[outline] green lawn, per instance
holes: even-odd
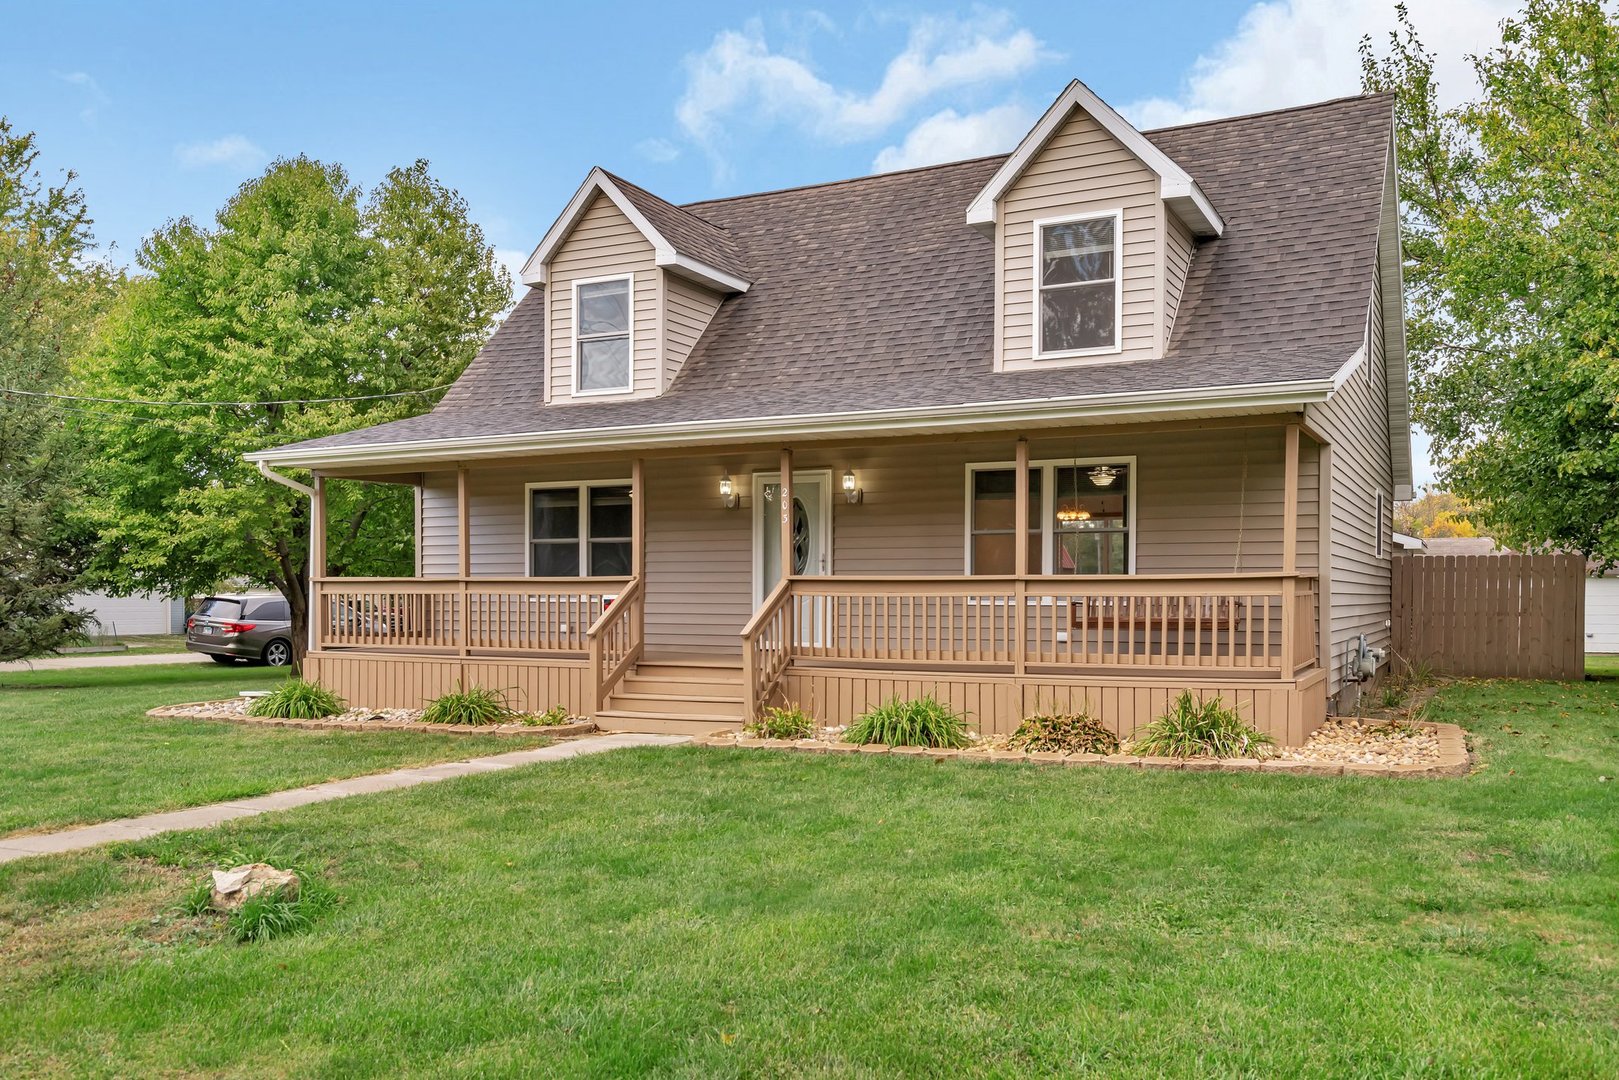
[[[1465,781],[1402,781],[1095,770],[687,748],[618,752],[311,807],[123,848],[0,866],[0,1073],[395,1075],[1158,1075],[1619,1076],[1619,807],[1619,765],[1619,681],[1577,684],[1467,683],[1444,691],[1431,713],[1469,726],[1486,767]],[[228,852],[321,867],[343,902],[310,932],[262,945],[228,945],[217,926],[176,913],[185,888]]]
[[[513,737],[299,731],[193,720],[146,718],[144,711],[158,705],[232,696],[238,690],[272,685],[287,675],[266,668],[179,664],[0,674],[0,835],[204,804],[399,767],[516,749],[545,740]]]

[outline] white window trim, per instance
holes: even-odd
[[[533,515],[532,492],[536,490],[574,490],[578,491],[580,519],[578,543],[581,571],[588,570],[590,541],[588,493],[590,489],[600,487],[626,487],[631,489],[632,504],[634,498],[633,479],[598,479],[574,481],[529,483],[525,485],[523,498],[524,536],[524,578],[538,578],[533,572]],[[576,577],[560,578],[545,578],[542,580],[579,581],[595,580],[591,575],[582,573]]]
[[[1122,352],[1123,326],[1122,298],[1124,269],[1123,262],[1123,208],[1037,219],[1032,222],[1031,301],[1031,318],[1036,360],[1061,359],[1116,355]],[[1075,350],[1048,351],[1044,350],[1041,310],[1043,247],[1043,231],[1046,227],[1111,217],[1114,222],[1114,271],[1115,339],[1112,345]]]
[[[1054,575],[1053,547],[1055,499],[1055,474],[1057,469],[1103,465],[1124,465],[1128,468],[1126,493],[1127,575],[1136,574],[1137,459],[1134,454],[1090,457],[1030,460],[1028,466],[1042,471],[1040,496],[1041,566],[1037,572],[1044,576]],[[975,472],[1016,470],[1016,461],[974,462],[966,465],[964,488],[964,574],[972,577],[972,515]]]
[[[634,273],[610,275],[575,279],[572,283],[573,308],[571,313],[572,357],[572,391],[574,397],[622,396],[634,392],[635,374],[635,316],[636,302]],[[627,367],[628,384],[624,386],[581,391],[580,312],[579,290],[581,286],[622,281],[628,282],[627,335],[628,362]],[[617,335],[594,335],[589,339],[593,339]]]

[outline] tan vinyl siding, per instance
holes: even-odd
[[[1136,571],[1146,573],[1276,572],[1281,567],[1283,436],[1279,425],[1032,439],[1031,459],[1136,457]],[[647,640],[651,648],[738,651],[738,634],[753,610],[753,472],[775,472],[779,459],[768,453],[647,460]],[[795,472],[830,471],[833,481],[833,573],[848,575],[958,575],[966,572],[967,464],[1012,461],[1015,442],[1007,439],[803,449],[795,455]],[[627,477],[630,462],[620,459],[571,466],[551,464],[474,469],[469,476],[473,575],[520,576],[526,573],[524,488],[527,483]],[[456,573],[455,473],[441,472],[423,476],[423,575]],[[1299,570],[1313,573],[1316,563],[1317,457],[1306,439],[1301,462]],[[740,509],[724,510],[717,499],[720,476],[728,470],[743,498]],[[852,467],[864,491],[864,502],[850,505],[840,496],[839,477]]]
[[[422,577],[455,576],[458,572],[457,490],[457,479],[455,471],[424,473],[420,485],[419,538],[418,559]]]
[[[1034,280],[1035,249],[1034,220],[1118,209],[1123,211],[1122,308],[1120,326],[1122,353],[1102,355],[1102,359],[1137,359],[1159,355],[1158,260],[1160,222],[1163,218],[1157,177],[1088,115],[1077,109],[1001,199],[998,238],[1002,268],[999,357],[1002,370],[1019,370],[1070,363],[1095,362],[1096,358],[1036,360]]]
[[[1164,268],[1164,345],[1169,342],[1191,264],[1194,257],[1195,241],[1188,227],[1172,214],[1166,214],[1166,238]]]
[[[664,330],[663,368],[665,388],[672,383],[680,368],[724,299],[719,294],[666,271],[659,271],[663,274],[664,300],[663,326]]]
[[[1388,646],[1391,605],[1390,524],[1393,479],[1389,437],[1387,381],[1383,374],[1384,354],[1381,289],[1374,282],[1369,310],[1369,347],[1363,370],[1355,370],[1328,402],[1308,407],[1306,420],[1332,444],[1331,507],[1331,646],[1328,651],[1329,693],[1338,692],[1344,654],[1359,634],[1365,633],[1373,646]],[[1384,521],[1376,520],[1378,493],[1383,495]],[[1384,555],[1377,555],[1378,531],[1384,532]]]
[[[572,395],[574,282],[580,279],[634,273],[633,352],[633,396],[655,396],[659,391],[659,363],[658,274],[652,246],[610,199],[597,195],[549,263],[547,290],[549,389],[547,399],[556,404],[568,401]],[[582,400],[604,400],[596,395]]]
[[[745,464],[732,459],[724,467],[717,458],[656,460],[647,462],[646,633],[649,648],[701,650],[740,654],[740,632],[753,610],[751,473],[777,467],[766,458]],[[743,497],[740,509],[727,510],[719,503],[719,481],[727,467]]]

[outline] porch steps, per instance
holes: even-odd
[[[607,708],[597,711],[597,722],[604,728],[621,731],[696,735],[740,727],[743,721],[743,685],[740,664],[703,658],[659,657],[639,663],[612,692]]]

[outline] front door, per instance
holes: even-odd
[[[793,503],[789,516],[792,532],[792,565],[789,571],[795,575],[821,575],[831,573],[831,474],[824,470],[793,473]],[[755,605],[761,603],[781,579],[781,530],[784,518],[780,500],[780,473],[754,474],[754,513]]]

